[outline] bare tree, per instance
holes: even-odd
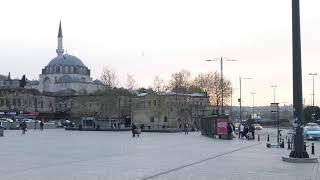
[[[215,105],[218,106],[221,104],[222,88],[223,88],[224,103],[227,103],[231,94],[232,89],[232,85],[230,80],[224,77],[223,79],[223,83],[221,86],[221,77],[219,73],[217,72],[210,72],[208,73],[201,73],[196,76],[193,81],[193,85],[199,87],[209,95],[210,99],[210,103]]]
[[[191,73],[189,71],[185,70],[181,70],[180,72],[174,73],[171,76],[170,82],[169,84],[171,91],[181,93],[185,93],[187,92],[190,85]]]
[[[102,74],[100,78],[102,82],[106,87],[113,88],[117,86],[119,82],[118,79],[117,75],[116,74],[110,67],[106,66],[103,69],[103,70]]]
[[[158,75],[154,77],[153,82],[153,90],[157,92],[161,92],[166,90],[166,87],[165,82],[162,78],[161,79],[159,75]]]
[[[135,79],[134,80],[134,76],[131,74],[127,74],[127,82],[126,87],[130,90],[136,89],[138,85]]]

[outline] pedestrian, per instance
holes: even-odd
[[[185,135],[188,135],[188,130],[189,126],[188,123],[185,123],[184,129],[185,133]]]
[[[137,128],[135,124],[132,124],[132,129],[131,127],[132,133],[132,137],[135,137],[136,129]]]
[[[248,135],[249,129],[248,125],[245,125],[244,128],[243,133],[243,137],[244,135],[246,139],[249,140],[249,136]]]
[[[241,138],[242,139],[244,135],[244,126],[245,125],[241,124],[239,126],[239,138]]]
[[[254,124],[251,124],[249,130],[249,132],[251,132],[253,140],[255,140],[255,129]]]
[[[40,130],[43,131],[44,124],[42,120],[40,123]]]
[[[22,134],[26,134],[25,133],[27,130],[27,125],[26,121],[23,121],[21,126],[22,130]]]
[[[231,123],[228,123],[227,127],[228,135],[228,139],[232,139],[233,137],[232,131],[233,133],[233,131]]]

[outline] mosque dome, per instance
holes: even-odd
[[[48,66],[79,66],[86,67],[82,61],[78,58],[75,56],[74,56],[67,54],[61,54],[63,55],[59,55],[53,59],[49,62]]]

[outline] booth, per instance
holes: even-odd
[[[229,121],[229,117],[227,116],[215,115],[213,116],[205,117],[201,119],[201,134],[205,136],[213,138],[228,139],[232,139],[233,137],[232,133],[228,133],[228,128],[231,128],[227,126],[230,126]]]

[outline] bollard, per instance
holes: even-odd
[[[267,142],[269,142],[270,141],[269,134],[268,134],[267,138]]]
[[[258,134],[258,141],[260,141],[260,134]]]
[[[314,155],[315,155],[314,144],[313,142],[312,145],[312,150],[311,154]]]
[[[4,133],[3,130],[2,126],[1,128],[0,126],[0,137],[2,137]]]
[[[289,138],[288,141],[288,150],[292,149],[291,148],[290,145],[291,143]]]
[[[304,142],[304,151],[306,151],[306,142]]]

